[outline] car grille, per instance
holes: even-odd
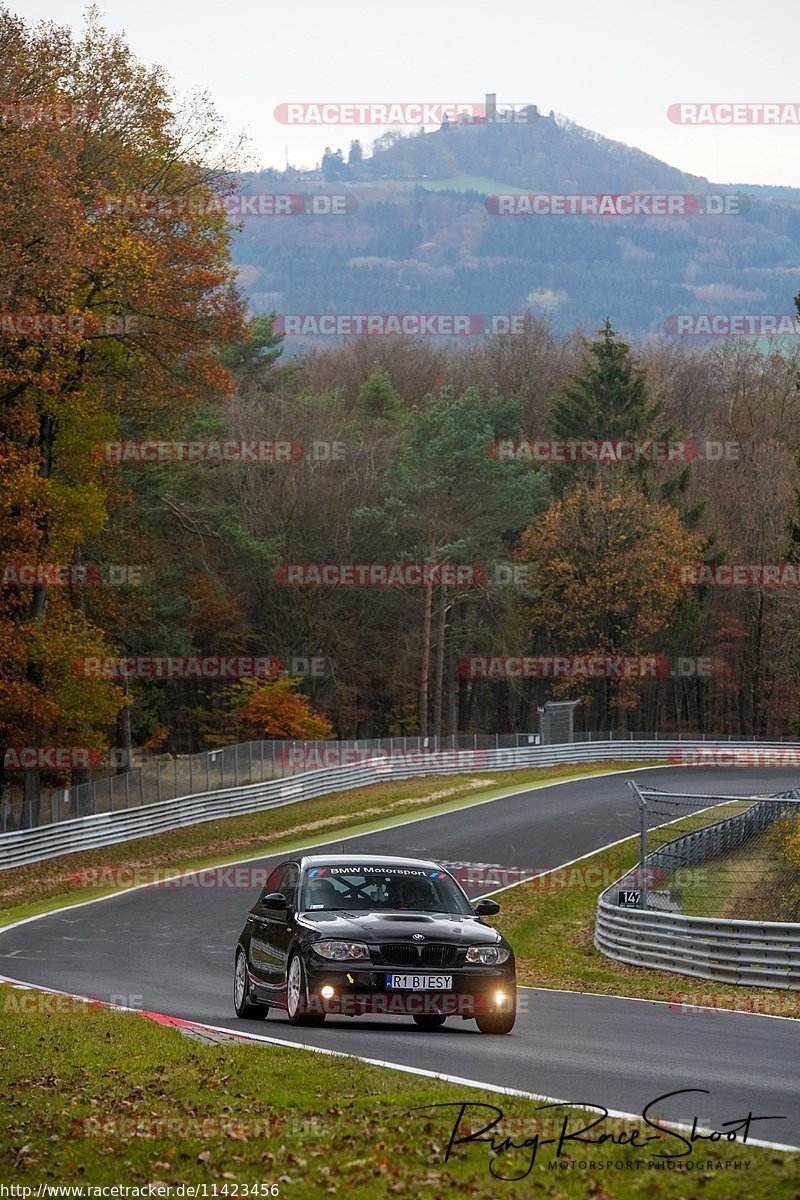
[[[381,958],[385,964],[393,966],[422,966],[444,968],[452,966],[455,962],[457,953],[457,946],[444,944],[433,944],[418,946],[406,943],[386,944],[380,948]]]

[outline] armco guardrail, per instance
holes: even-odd
[[[10,794],[0,796],[0,834],[17,830],[167,801],[187,796],[226,790],[333,766],[354,765],[378,756],[462,749],[505,749],[539,744],[538,734],[480,734],[476,733],[431,737],[395,737],[346,741],[315,741],[265,740],[227,745],[196,754],[168,756],[144,762],[130,770],[93,779],[73,787],[52,789],[49,793],[12,804]]]
[[[732,984],[800,990],[800,924],[693,916],[651,908],[622,908],[613,901],[619,891],[636,889],[640,880],[661,871],[671,875],[679,869],[734,850],[755,834],[761,833],[776,820],[797,812],[800,802],[795,791],[782,797],[756,800],[746,811],[678,837],[647,856],[642,870],[640,864],[605,890],[598,899],[594,945],[604,954],[619,961]]]
[[[462,750],[390,755],[361,764],[325,768],[244,787],[223,789],[64,821],[55,824],[0,834],[0,870],[73,852],[114,844],[189,825],[296,803],[317,796],[383,781],[388,777],[398,779],[437,774],[455,774],[576,763],[635,760],[663,761],[687,752],[687,742],[680,740],[648,741],[606,741],[490,750]],[[707,742],[702,743],[703,752],[725,755],[735,752],[774,756],[776,766],[789,750],[800,762],[800,745]]]
[[[455,750],[492,750],[529,747],[540,744],[540,735],[528,733],[508,734],[461,733],[441,737],[395,737],[341,741],[260,741],[228,745],[196,754],[171,756],[146,762],[120,774],[109,774],[72,787],[54,789],[40,797],[13,802],[9,792],[0,793],[0,834],[200,794],[230,789],[334,766],[353,765],[378,757]],[[661,735],[655,732],[576,732],[570,742],[706,742],[706,738],[691,737],[685,734]],[[712,742],[744,744],[745,739],[710,737]]]

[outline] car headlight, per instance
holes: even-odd
[[[366,944],[333,940],[315,943],[313,948],[317,954],[327,959],[341,961],[341,960],[370,959],[370,951]]]
[[[479,963],[485,965],[495,965],[503,963],[508,960],[510,953],[508,950],[497,946],[472,946],[467,950],[466,957],[466,962],[471,963]]]

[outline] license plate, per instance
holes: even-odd
[[[388,988],[415,991],[422,990],[440,992],[452,989],[452,976],[440,975],[392,974],[388,974],[386,982]]]

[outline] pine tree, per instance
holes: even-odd
[[[630,348],[613,330],[610,321],[606,318],[598,340],[590,344],[583,371],[568,384],[560,398],[553,404],[554,434],[559,439],[593,440],[598,439],[642,439],[653,435],[653,427],[660,410],[659,406],[648,402],[645,373],[632,359]]]
[[[629,346],[613,329],[607,317],[596,341],[590,343],[582,371],[575,375],[552,406],[553,432],[558,441],[621,441],[665,443],[675,439],[675,429],[659,424],[663,406],[649,397],[645,370],[634,360]],[[690,470],[688,466],[654,488],[652,479],[655,462],[644,459],[627,463],[572,461],[553,470],[553,489],[558,495],[580,483],[590,484],[598,471],[613,471],[620,482],[634,480],[649,499],[657,498],[678,506],[679,497],[687,490]],[[683,514],[684,523],[695,529],[703,512],[703,505]]]
[[[390,417],[398,411],[400,406],[399,399],[388,374],[382,367],[376,365],[359,390],[358,399],[358,408],[365,414],[375,417]]]

